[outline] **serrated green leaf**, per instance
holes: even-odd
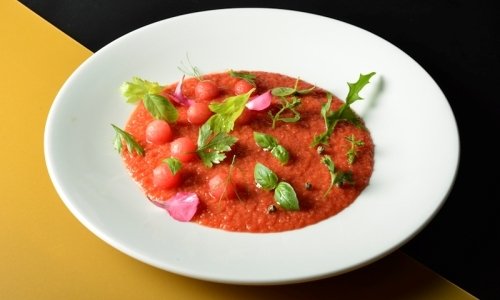
[[[350,172],[344,172],[340,170],[337,170],[333,161],[329,155],[324,155],[321,160],[321,161],[327,168],[330,174],[330,185],[326,192],[325,191],[324,197],[330,192],[333,186],[335,186],[339,187],[345,184],[353,184],[352,173]]]
[[[372,72],[363,76],[361,73],[360,77],[356,83],[348,83],[349,87],[349,92],[345,103],[341,105],[339,109],[335,111],[330,111],[331,101],[331,94],[327,92],[327,102],[321,107],[321,114],[325,121],[325,130],[323,133],[314,136],[311,146],[314,147],[320,144],[328,144],[330,136],[333,132],[336,125],[339,121],[347,121],[356,125],[360,124],[358,116],[355,113],[350,107],[351,104],[358,100],[362,99],[359,95],[359,93],[365,85],[369,83],[369,79],[377,73]]]
[[[251,90],[244,94],[234,96],[226,98],[223,102],[218,103],[216,102],[209,105],[210,110],[215,113],[206,122],[214,133],[219,133],[221,132],[228,133],[233,130],[235,121],[242,113],[245,108],[245,106],[248,101],[251,94],[255,89],[251,89]]]
[[[357,82],[353,83],[348,83],[349,88],[349,92],[346,98],[346,103],[349,105],[358,100],[364,99],[359,96],[359,92],[369,83],[370,78],[376,74],[375,72],[371,72],[371,73],[365,75],[361,74]]]
[[[164,97],[159,95],[151,94],[146,94],[143,99],[144,106],[148,111],[154,118],[164,120],[170,123],[176,122],[178,118],[178,114],[177,110],[170,101]]]
[[[163,162],[167,164],[172,174],[173,175],[174,175],[182,168],[182,164],[181,161],[176,158],[172,157],[171,157],[163,160]]]
[[[142,79],[138,77],[133,77],[130,81],[123,83],[120,88],[122,95],[127,99],[126,102],[129,103],[135,103],[143,99],[145,95],[150,94],[157,94],[162,91],[163,87],[156,82],[152,82]]]
[[[123,147],[123,142],[126,145],[128,152],[132,154],[134,152],[135,152],[139,155],[144,156],[144,150],[140,145],[134,138],[132,135],[116,126],[112,124],[111,125],[115,132],[115,136],[113,144],[114,144],[114,148],[120,153],[122,153]]]
[[[200,127],[199,132],[197,144],[197,148],[196,152],[202,161],[207,167],[211,167],[215,164],[222,162],[227,156],[223,153],[230,151],[232,146],[237,142],[237,138],[222,132],[214,134],[210,127],[209,123],[205,123],[204,125]]]

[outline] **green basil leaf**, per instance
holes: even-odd
[[[254,132],[254,139],[257,145],[262,148],[266,151],[270,151],[277,146],[278,146],[278,143],[276,139],[270,135],[265,134],[260,132]]]
[[[164,120],[170,123],[177,121],[178,113],[175,107],[164,97],[159,95],[153,94],[146,94],[143,99],[144,106],[150,113],[154,118]]]
[[[174,175],[182,168],[182,164],[181,161],[176,158],[172,157],[162,160],[165,164],[166,162],[172,174]]]
[[[293,188],[289,183],[285,182],[280,182],[276,187],[274,194],[274,199],[280,206],[286,210],[296,211],[300,209],[298,199],[295,192]]]
[[[272,149],[271,152],[282,164],[286,164],[289,160],[289,152],[283,146],[279,145],[278,145]]]
[[[254,178],[256,183],[259,188],[262,188],[266,190],[270,190],[274,189],[277,185],[278,181],[278,178],[276,174],[271,170],[262,164],[258,162],[255,166],[254,171]]]

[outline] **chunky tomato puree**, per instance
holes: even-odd
[[[131,174],[143,189],[150,200],[164,202],[180,191],[197,193],[200,201],[197,211],[191,221],[206,226],[230,231],[247,232],[276,232],[296,229],[317,223],[333,216],[351,204],[369,183],[374,164],[374,146],[369,132],[365,127],[347,122],[338,122],[323,153],[319,154],[317,147],[310,146],[314,136],[325,131],[325,122],[320,113],[321,107],[327,100],[325,91],[317,87],[310,93],[300,96],[301,104],[296,108],[302,118],[296,123],[277,122],[273,130],[269,111],[274,113],[281,107],[278,97],[273,96],[271,107],[263,111],[245,111],[229,134],[238,138],[224,161],[210,168],[204,165],[198,158],[191,162],[183,163],[181,171],[181,185],[172,189],[155,187],[152,176],[153,170],[166,158],[171,156],[169,143],[158,145],[150,143],[146,140],[146,127],[154,119],[140,102],[126,125],[125,130],[131,134],[144,149],[146,155],[142,156],[123,152],[124,161]],[[266,191],[256,186],[253,169],[258,162],[273,170],[281,181],[286,181],[295,189],[301,210],[295,211],[284,210],[275,202],[272,191]],[[256,96],[276,87],[293,87],[297,79],[283,75],[266,72],[248,72],[255,75]],[[283,165],[272,155],[258,146],[253,137],[254,130],[274,136],[290,153],[289,162]],[[176,105],[180,116],[175,124],[171,124],[173,138],[186,137],[196,143],[200,125],[194,125],[187,121],[187,106]],[[203,76],[204,80],[214,81],[218,89],[218,96],[208,102],[222,101],[229,96],[234,96],[234,86],[239,79],[232,77],[227,73],[217,73]],[[330,185],[331,178],[328,168],[320,161],[323,154],[330,155],[337,169],[352,172],[353,184],[345,184],[340,187],[335,186],[325,195]],[[209,180],[219,174],[228,175],[231,169],[230,179],[236,190],[237,197],[215,197],[210,194]],[[345,138],[352,135],[363,143],[357,150],[355,163],[349,164],[346,157],[351,145]],[[188,98],[197,101],[194,89],[199,79],[189,78],[184,80],[182,92]],[[334,97],[330,110],[337,110],[344,102]],[[172,84],[162,92],[166,95],[173,93],[176,85]],[[308,82],[299,81],[298,89],[312,87]]]

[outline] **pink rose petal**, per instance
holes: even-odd
[[[260,111],[265,109],[269,107],[271,103],[272,97],[271,92],[270,90],[260,95],[255,97],[246,104],[246,107],[251,110]]]
[[[182,94],[182,86],[185,75],[183,75],[181,79],[178,83],[174,92],[175,93],[171,95],[172,100],[176,102],[181,105],[186,106],[190,106],[194,101],[190,99],[189,99]]]
[[[190,221],[195,214],[196,213],[199,200],[198,196],[194,193],[186,192],[178,192],[177,194],[165,202],[163,205],[167,212],[176,220],[183,222]]]

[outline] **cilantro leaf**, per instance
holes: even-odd
[[[215,133],[212,130],[209,124],[205,123],[199,130],[199,134],[197,144],[198,147],[196,151],[198,155],[202,161],[207,167],[211,167],[215,164],[222,162],[226,157],[225,152],[231,151],[231,146],[235,144],[238,139],[223,132]]]
[[[123,83],[120,88],[123,96],[127,99],[126,103],[135,103],[139,101],[144,98],[148,94],[157,94],[162,91],[163,87],[156,82],[152,82],[142,79],[138,77],[133,77],[131,81]]]
[[[251,90],[244,94],[233,96],[227,98],[222,102],[218,103],[216,102],[209,105],[210,110],[215,113],[207,120],[206,124],[209,124],[211,130],[215,133],[228,133],[233,130],[235,121],[242,113],[245,108],[245,106],[249,99],[251,94],[255,89],[251,89]]]
[[[162,96],[154,94],[146,94],[143,98],[143,102],[145,107],[150,113],[154,118],[164,120],[170,123],[172,123],[176,121],[178,117],[178,113],[176,109],[170,101],[166,98]]]
[[[180,160],[174,157],[170,157],[163,160],[163,162],[167,164],[172,174],[173,175],[174,175],[182,168],[182,164]]]
[[[132,135],[125,131],[112,124],[111,125],[115,131],[114,146],[115,149],[120,153],[122,153],[123,147],[123,143],[125,143],[128,151],[130,153],[136,152],[139,155],[144,156],[144,150],[134,138]]]
[[[341,105],[339,109],[335,111],[330,111],[332,97],[331,93],[327,93],[327,102],[321,107],[321,114],[324,118],[326,130],[322,133],[314,136],[311,146],[314,147],[320,144],[328,144],[329,139],[336,125],[340,121],[347,121],[357,125],[359,123],[359,119],[350,107],[350,105],[358,100],[364,99],[359,96],[359,92],[363,89],[364,86],[368,84],[371,77],[377,73],[372,72],[365,75],[361,74],[357,82],[353,83],[348,83],[349,91],[345,103]]]

